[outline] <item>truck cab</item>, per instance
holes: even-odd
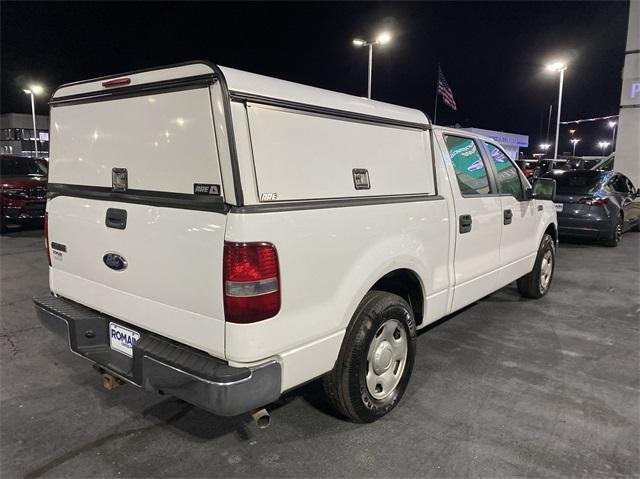
[[[51,100],[51,144],[46,226],[51,296],[35,299],[37,315],[47,327],[67,338],[71,350],[95,363],[108,378],[175,395],[217,414],[235,415],[268,405],[284,392],[320,377],[336,410],[353,421],[370,422],[391,411],[400,400],[412,373],[417,330],[515,281],[524,297],[539,298],[548,292],[553,277],[557,230],[552,181],[541,179],[533,187],[495,141],[459,130],[437,127],[420,111],[337,93],[202,62],[195,62],[80,82],[60,87]]]

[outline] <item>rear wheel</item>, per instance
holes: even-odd
[[[378,291],[369,291],[359,306],[347,330],[335,368],[324,377],[324,385],[327,396],[336,410],[351,420],[364,423],[373,422],[391,411],[400,400],[407,386],[412,370],[415,356],[416,328],[412,310],[404,299],[394,294]]]
[[[622,215],[618,215],[616,222],[613,227],[612,231],[610,235],[604,242],[605,245],[613,247],[617,247],[622,237],[623,231],[623,219]]]
[[[555,268],[555,247],[553,239],[549,234],[545,234],[542,239],[533,269],[530,273],[518,279],[517,284],[518,289],[523,297],[538,299],[545,295],[548,291],[551,285]]]

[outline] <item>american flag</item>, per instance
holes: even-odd
[[[438,79],[437,92],[442,98],[444,103],[452,109],[452,110],[457,111],[457,106],[454,99],[452,91],[444,76],[440,66],[438,68]]]

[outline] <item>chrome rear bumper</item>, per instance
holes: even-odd
[[[241,414],[266,405],[278,399],[281,387],[281,368],[278,362],[272,361],[256,366],[243,368],[231,367],[224,361],[103,314],[74,302],[59,297],[47,296],[34,299],[38,319],[46,328],[67,339],[70,349],[75,353],[93,362],[101,368],[130,383],[148,390],[159,390],[175,396],[218,415],[229,416]],[[110,348],[108,333],[110,321],[139,332],[141,337],[133,347],[132,358]]]

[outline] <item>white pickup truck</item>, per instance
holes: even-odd
[[[34,299],[39,320],[68,339],[71,350],[96,364],[109,386],[122,382],[171,394],[223,416],[260,410],[286,391],[321,376],[329,399],[340,413],[357,422],[371,422],[389,412],[401,399],[413,369],[417,330],[515,281],[524,297],[539,298],[547,293],[553,277],[557,229],[552,180],[540,180],[532,187],[496,142],[467,132],[435,126],[419,111],[203,63],[194,62],[63,85],[51,98],[51,145],[46,230],[51,295]]]

